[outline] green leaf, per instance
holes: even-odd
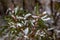
[[[39,19],[38,22],[39,27],[43,29],[44,28],[46,28],[46,25],[45,25],[43,20],[41,19]]]

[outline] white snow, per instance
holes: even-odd
[[[26,36],[28,34],[29,28],[27,28],[23,31],[25,34]]]

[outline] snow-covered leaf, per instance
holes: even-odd
[[[32,15],[33,18],[38,18],[39,16]]]
[[[17,7],[19,6],[15,7],[15,15],[18,11],[19,7]]]
[[[28,36],[25,35],[24,37],[28,39]]]
[[[24,17],[18,16],[15,17],[18,19],[24,19]]]
[[[46,10],[45,12],[44,10],[43,14],[47,14]]]
[[[16,27],[22,27],[23,24],[19,23],[15,24],[18,26]]]
[[[29,28],[27,28],[23,31],[25,34],[26,36],[28,34]]]
[[[23,10],[22,6],[20,9],[21,10]]]
[[[49,15],[46,15],[44,16],[40,18],[43,19],[47,17]]]
[[[10,25],[10,27],[16,28],[15,25]]]
[[[48,28],[48,30],[53,30],[55,28]]]
[[[43,32],[40,32],[40,36],[44,36],[43,37],[45,36],[45,32],[41,31]]]
[[[30,15],[31,17],[31,13],[29,13],[25,15],[25,18],[29,17]]]
[[[51,20],[51,18],[42,19],[43,18],[41,18],[44,22],[45,21]]]

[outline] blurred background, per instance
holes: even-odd
[[[60,0],[0,0],[0,40],[60,40]]]

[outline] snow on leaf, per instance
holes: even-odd
[[[10,25],[10,27],[16,28],[15,25]]]
[[[29,20],[31,21],[31,25],[34,26],[34,24],[35,20]]]
[[[42,31],[40,34],[40,36],[45,36],[45,32]]]
[[[28,21],[29,20],[25,20],[24,25],[26,25]]]
[[[29,30],[27,27],[23,32],[26,34],[24,35],[27,35]]]
[[[39,16],[32,15],[33,18],[38,18]]]
[[[18,19],[24,19],[24,17],[18,16],[15,17]]]
[[[42,19],[43,18],[41,18],[43,21],[47,21],[51,19],[51,18]]]
[[[40,18],[43,19],[47,17],[47,15],[46,15],[42,17]]]
[[[41,30],[37,30],[36,35],[34,36],[39,35],[39,31]]]
[[[36,20],[32,20],[33,24],[35,21]]]
[[[22,27],[22,24],[20,23],[15,24],[18,26],[16,27]]]
[[[27,38],[29,37],[25,35],[24,37]]]
[[[45,12],[44,10],[43,14],[47,14],[46,10]]]
[[[58,11],[57,16],[60,14]]]
[[[16,14],[19,8],[18,6],[13,10],[15,10],[15,14]]]
[[[20,9],[21,10],[23,10],[22,6]]]
[[[25,15],[25,18],[29,17],[30,15],[31,17],[31,13],[29,13]]]
[[[55,28],[48,28],[48,30],[53,30]]]
[[[10,25],[15,23],[12,22],[7,23],[10,24]]]

